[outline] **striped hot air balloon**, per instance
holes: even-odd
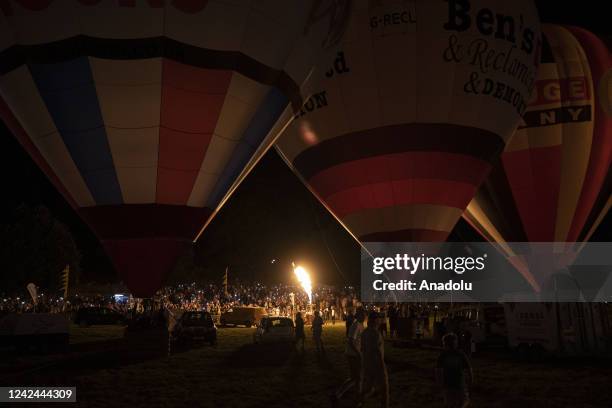
[[[340,44],[307,84],[304,92],[311,95],[277,142],[276,147],[287,162],[345,227],[360,241],[444,241],[468,204],[515,129],[524,111],[536,76],[540,42],[538,16],[531,1],[451,1],[374,1],[356,6]]]
[[[269,144],[265,137],[289,102],[301,106],[299,87],[310,70],[318,50],[332,41],[341,31],[346,4],[329,1],[281,1],[161,0],[150,1],[96,0],[6,0],[0,2],[0,114],[13,133],[66,198],[99,237],[127,286],[138,296],[152,296],[186,244],[192,241],[249,167]]]
[[[465,219],[470,223],[489,241],[499,243],[510,260],[536,289],[540,289],[553,270],[530,268],[529,261],[504,244],[508,242],[570,242],[587,241],[610,207],[612,190],[612,119],[610,99],[612,59],[608,48],[594,34],[578,28],[544,25],[542,59],[534,93],[522,123],[506,148],[499,162],[464,214]],[[574,245],[557,246],[560,253],[567,255],[554,267],[560,269],[569,263],[579,247]]]

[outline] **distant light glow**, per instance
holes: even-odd
[[[304,290],[307,294],[309,299],[309,303],[312,303],[312,284],[311,279],[308,272],[303,267],[298,265],[294,267],[294,272],[299,282]]]
[[[300,128],[299,130],[303,140],[307,145],[314,145],[318,143],[318,137],[308,122],[305,121],[300,124]]]

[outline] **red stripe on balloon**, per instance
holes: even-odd
[[[105,249],[122,279],[135,297],[150,297],[161,287],[166,274],[172,270],[178,258],[186,249],[201,227],[212,214],[211,209],[182,206],[146,204],[84,207],[77,210],[79,215],[85,220],[100,239]]]
[[[361,242],[445,242],[450,232],[422,229],[405,229],[394,231],[380,232],[368,234],[358,237]]]
[[[491,166],[486,161],[464,155],[442,152],[431,152],[414,151],[394,154],[389,154],[342,163],[320,171],[309,180],[310,185],[324,198],[338,192],[368,184],[411,179],[431,179],[444,180],[475,185],[480,185]]]
[[[191,66],[164,59],[162,73],[161,127],[159,138],[158,176],[157,185],[157,203],[181,205],[187,203],[213,133],[216,127],[231,79],[232,71],[204,69]]]
[[[212,214],[212,210],[208,208],[170,205],[150,204],[124,204],[118,205],[83,207],[77,210],[79,214],[92,228],[98,237],[102,240],[137,239],[148,238],[174,238],[186,240],[192,240],[197,234],[201,227]]]
[[[160,204],[179,205],[185,205],[193,189],[193,186],[197,177],[197,171],[186,171],[158,168],[157,181],[156,202]]]
[[[304,178],[310,179],[319,172],[337,165],[354,161],[404,152],[419,152],[430,153],[439,152],[471,157],[485,161],[492,162],[503,150],[504,142],[498,135],[478,128],[446,124],[412,123],[406,124],[392,125],[348,133],[325,140],[302,151],[292,161],[294,166]]]
[[[503,153],[502,160],[518,211],[528,240],[534,242],[541,241],[545,242],[554,240],[555,234],[561,171],[561,146],[553,146]]]
[[[0,117],[4,122],[7,127],[22,146],[29,154],[32,159],[49,179],[56,188],[62,195],[67,202],[74,208],[78,208],[78,206],[70,194],[34,144],[25,130],[14,115],[12,111],[0,95]]]
[[[162,285],[167,273],[171,271],[180,255],[188,248],[190,241],[177,239],[156,239],[103,240],[102,243],[124,283],[135,297],[152,297]]]
[[[596,98],[594,118],[594,124],[592,144],[588,167],[584,179],[581,193],[568,236],[568,242],[577,240],[585,226],[589,215],[597,199],[603,185],[612,162],[612,119],[602,109],[598,98]],[[606,45],[595,35],[583,29],[575,27],[567,27],[580,42],[588,57],[596,95],[603,75],[612,67],[612,58]],[[587,224],[586,229],[591,228]]]
[[[444,180],[426,179],[407,179],[359,186],[335,193],[327,197],[323,197],[327,205],[334,211],[335,215],[341,218],[353,213],[368,209],[386,208],[412,204],[430,204],[456,208],[464,210],[476,192],[475,185]]]

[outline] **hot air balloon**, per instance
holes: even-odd
[[[426,241],[438,242],[445,240],[514,131],[524,111],[536,77],[540,43],[538,16],[531,1],[451,1],[445,2],[419,1],[377,1],[360,3],[354,9],[340,44],[326,60],[317,65],[317,70],[305,86],[303,93],[311,95],[278,139],[276,147],[285,160],[353,236],[361,242]],[[278,125],[273,131],[284,130]]]
[[[136,297],[152,296],[186,244],[190,243],[269,144],[266,135],[290,101],[297,108],[302,104],[299,87],[310,70],[317,52],[341,33],[345,4],[331,1],[279,1],[255,2],[198,0],[118,1],[101,0],[57,1],[9,0],[0,2],[0,114],[19,141],[73,207],[99,237],[124,281]]]
[[[542,58],[535,90],[521,124],[502,155],[500,161],[468,207],[463,217],[488,240],[497,243],[513,265],[520,271],[536,290],[540,291],[552,273],[569,265],[578,253],[580,246],[565,243],[588,240],[611,206],[612,181],[610,166],[612,159],[612,122],[610,94],[612,59],[606,46],[593,34],[580,28],[544,25]],[[556,242],[557,262],[548,268],[533,267],[536,256],[529,260],[505,242]]]

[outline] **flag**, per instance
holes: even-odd
[[[28,291],[33,300],[33,304],[37,304],[37,289],[35,284],[33,283],[29,283],[26,288],[27,288]]]
[[[223,281],[224,293],[226,297],[228,294],[228,266],[226,266],[226,267],[223,278]]]
[[[64,269],[61,274],[60,281],[61,286],[63,290],[63,295],[64,299],[67,298],[68,294],[69,278],[69,265],[67,265]]]

